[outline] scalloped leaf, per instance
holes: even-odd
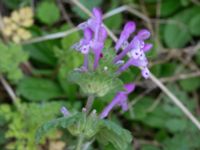
[[[41,2],[37,8],[36,15],[41,22],[47,24],[47,25],[51,25],[59,20],[60,16],[60,14],[59,9],[55,3],[51,2],[44,1],[46,2]]]
[[[53,98],[58,97],[63,94],[59,86],[54,82],[50,80],[46,79],[37,78],[29,77],[30,78],[26,78],[19,83],[18,86],[17,90],[18,94],[22,95],[24,97],[29,100],[34,101],[41,101],[48,100]]]
[[[101,128],[96,136],[97,140],[102,144],[106,146],[106,145],[111,144],[115,147],[116,150],[125,150],[128,146],[131,143],[132,139],[131,133],[127,130],[124,129],[113,122],[106,120],[101,120]]]
[[[193,35],[198,36],[200,35],[200,14],[195,14],[193,18],[191,20],[189,24],[189,27],[190,31]]]
[[[79,85],[82,91],[87,95],[95,95],[99,97],[105,96],[106,95],[110,93],[114,93],[118,91],[123,90],[123,82],[118,78],[109,76],[103,73],[97,72],[89,72],[83,73],[76,71],[74,71],[69,74],[69,80]]]
[[[59,128],[66,128],[70,126],[71,125],[75,124],[77,121],[78,120],[81,118],[82,118],[82,117],[81,113],[77,113],[77,114],[67,117],[64,117],[56,119],[50,121],[45,123],[37,130],[35,138],[37,144],[38,142],[39,144],[40,139],[51,130]]]
[[[19,67],[21,63],[26,62],[28,58],[28,56],[26,52],[24,52],[21,46],[16,44],[10,43],[6,45],[1,42],[0,40],[0,58],[1,56],[0,63],[0,74],[3,74],[7,76],[10,81],[16,82],[20,80],[23,76],[23,74]]]
[[[188,27],[189,26],[188,22],[189,23],[195,14],[199,14],[200,12],[200,7],[197,6],[193,6],[195,7],[189,8],[177,14],[173,17],[171,18],[176,21],[173,23],[171,22],[167,24],[164,30],[164,40],[166,44],[169,48],[180,48],[186,45],[191,39],[191,34]]]

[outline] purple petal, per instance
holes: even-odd
[[[143,29],[139,31],[137,35],[141,40],[145,40],[149,38],[150,36],[150,32],[148,30],[144,29]]]
[[[127,96],[126,99],[121,100],[119,104],[117,105],[121,106],[121,107],[124,112],[128,110],[128,109]]]
[[[80,48],[81,52],[81,53],[86,54],[88,54],[90,49],[90,45],[84,45]]]
[[[154,46],[152,44],[148,43],[146,44],[145,44],[142,50],[145,52],[147,52]]]
[[[142,69],[142,76],[146,79],[148,79],[150,75],[150,72],[147,67],[146,67]]]
[[[80,51],[82,44],[81,46],[81,42],[79,42],[75,43],[75,44],[71,46],[71,48],[76,50],[79,51]]]
[[[78,25],[79,30],[80,29],[83,30],[88,27],[88,23],[86,22],[84,22]]]
[[[94,62],[93,69],[96,70],[99,64],[100,56],[100,54],[96,54],[94,60]]]
[[[130,58],[125,64],[121,66],[117,72],[119,74],[124,71],[132,65],[132,62]]]
[[[115,57],[114,62],[116,62],[120,60],[130,51],[136,49],[140,49],[141,45],[141,40],[136,36],[135,36],[130,43],[120,54]]]
[[[130,21],[131,22],[126,23],[123,30],[120,35],[120,37],[116,44],[115,48],[117,52],[118,52],[118,51],[124,42],[126,42],[130,36],[135,30],[136,26],[134,22]]]
[[[85,54],[84,57],[84,64],[83,65],[85,69],[86,67],[87,71],[89,66],[88,67],[89,63],[89,61],[88,54]]]
[[[109,113],[113,108],[115,106],[119,103],[120,99],[120,97],[118,93],[113,100],[112,99],[111,103],[108,104],[101,113],[100,116],[101,120],[102,119],[108,116]]]
[[[128,54],[129,57],[136,59],[140,57],[141,53],[140,48],[135,48],[137,49],[132,49]]]
[[[66,107],[63,106],[60,110],[62,114],[66,117],[70,115],[70,114]]]
[[[128,83],[130,84],[125,84],[124,87],[126,89],[126,93],[129,94],[133,91],[134,91],[135,87],[135,84],[133,83]]]
[[[92,39],[92,34],[93,36],[92,30],[90,28],[86,28],[85,30],[84,28],[84,37],[85,41],[89,43]]]
[[[104,43],[107,37],[107,32],[105,28],[103,27],[101,27],[100,30],[99,34],[98,41]]]
[[[93,14],[93,15],[97,21],[97,22],[101,23],[102,21],[102,14],[101,9],[97,8],[93,8],[92,12]]]

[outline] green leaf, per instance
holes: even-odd
[[[91,0],[93,1],[89,0],[79,0],[80,4],[81,3],[87,8],[88,8],[91,12],[92,8],[100,6],[103,1],[104,0]],[[79,7],[75,6],[74,5],[73,10],[78,16],[79,16],[84,19],[88,18],[88,14],[87,16]]]
[[[200,25],[199,27],[200,23],[200,14],[195,14],[194,18],[193,16],[189,24],[189,28],[191,33],[196,36],[199,36],[200,34]]]
[[[166,126],[169,131],[173,132],[184,131],[187,127],[187,120],[186,119],[182,119],[172,118],[173,119],[168,119],[166,122]]]
[[[152,105],[153,99],[149,97],[143,97],[139,103],[133,107],[134,115],[134,119],[139,120],[145,120],[148,115],[147,111],[146,110]]]
[[[172,23],[172,22],[167,24],[164,31],[164,40],[166,44],[169,48],[180,48],[186,45],[191,39],[191,34],[188,27],[190,25],[188,24],[195,14],[199,14],[200,12],[200,7],[194,6],[196,7],[189,8],[177,14],[173,17],[171,18],[175,21]]]
[[[161,150],[157,147],[152,145],[147,145],[149,144],[145,145],[142,145],[142,149],[140,150]]]
[[[105,96],[105,95],[110,93],[114,93],[118,91],[123,90],[123,82],[118,78],[109,76],[103,73],[95,72],[87,72],[83,73],[76,71],[74,71],[69,74],[69,81],[73,82],[79,85],[82,91],[87,95],[95,95],[99,97]]]
[[[36,101],[48,100],[57,97],[59,97],[62,93],[60,89],[57,84],[52,81],[47,79],[31,78],[26,78],[20,82],[17,89],[18,94],[22,95],[24,97],[29,100]]]
[[[67,51],[70,51],[73,44],[79,41],[80,40],[80,36],[79,32],[74,32],[76,33],[73,33],[68,36],[63,38],[61,41],[62,48]],[[66,30],[70,29],[72,27],[68,26]],[[71,51],[71,52],[75,52],[73,51],[75,50]]]
[[[163,143],[163,147],[164,146],[166,150],[191,150],[196,149],[195,147],[191,146],[192,142],[190,141],[192,141],[190,136],[187,134],[175,134],[175,136],[171,138],[171,137],[166,139]]]
[[[51,25],[56,22],[60,19],[60,14],[59,9],[55,3],[51,2],[44,1],[46,2],[41,2],[38,6],[36,11],[36,15],[39,20],[43,23],[48,24],[46,25]]]
[[[120,28],[122,23],[122,14],[118,14],[116,15],[115,15],[111,17],[110,17],[104,21],[106,25],[107,26],[109,26],[107,27],[113,29],[111,30],[116,30]]]
[[[14,82],[16,82],[20,80],[23,76],[23,75],[19,67],[21,63],[26,62],[28,58],[28,57],[27,53],[25,53],[20,45],[9,43],[11,44],[5,45],[0,41],[0,58],[1,56],[0,63],[0,74],[5,74],[8,78],[10,80]]]
[[[184,80],[179,81],[180,84],[183,89],[184,90],[188,92],[190,92],[194,91],[200,87],[200,78],[199,77],[195,77],[195,78],[184,79]]]
[[[97,140],[102,144],[104,145],[108,145],[110,142],[116,150],[125,150],[128,146],[128,144],[132,141],[132,137],[130,132],[129,131],[122,128],[115,123],[107,120],[102,120],[101,123],[102,123],[101,128],[96,136]]]
[[[36,134],[35,139],[38,144],[40,140],[40,139],[51,130],[58,128],[66,128],[70,126],[71,125],[75,124],[77,121],[77,120],[81,119],[79,118],[83,116],[79,114],[79,113],[68,117],[64,117],[53,120],[43,124],[37,131]]]
[[[158,64],[153,67],[153,71],[158,71],[155,73],[159,74],[160,77],[164,77],[171,76],[173,75],[177,67],[177,64],[172,62],[168,63],[160,64]],[[159,70],[156,70],[157,69]]]
[[[163,0],[161,3],[161,16],[164,17],[168,16],[172,14],[176,11],[181,7],[181,5],[180,1],[168,0]],[[156,2],[157,4],[157,1]]]
[[[43,44],[39,43],[32,45],[25,45],[24,48],[25,49],[29,52],[30,57],[35,61],[39,62],[41,64],[42,62],[42,64],[54,66],[56,61],[53,51],[53,44],[50,44],[53,42],[49,43],[51,42],[45,42],[41,43]]]

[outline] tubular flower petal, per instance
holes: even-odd
[[[60,110],[64,117],[65,116],[66,117],[70,115],[70,113],[67,109],[67,108],[63,106]]]
[[[150,73],[148,67],[147,69],[146,67],[142,69],[142,75],[145,79],[149,78]]]
[[[130,36],[135,30],[136,26],[134,22],[130,21],[129,22],[125,24],[123,31],[121,32],[119,40],[117,42],[115,47],[116,51],[117,52],[118,52],[120,48],[123,44],[127,44],[127,41]]]
[[[143,29],[138,32],[138,36],[141,40],[145,40],[149,38],[151,34],[150,33],[148,30],[144,29]]]
[[[124,87],[125,91],[118,92],[114,98],[105,108],[100,115],[101,120],[102,119],[108,116],[109,112],[116,106],[120,106],[121,107],[123,111],[127,111],[128,109],[128,104],[127,102],[128,98],[128,94],[130,94],[133,90],[134,92],[135,86],[135,84],[131,83],[127,84],[125,84]]]
[[[145,44],[142,50],[145,52],[147,52],[152,49],[153,45],[149,43]]]

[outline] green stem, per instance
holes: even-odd
[[[82,135],[80,135],[78,139],[78,144],[77,142],[76,150],[82,150],[82,145],[84,140],[84,136]]]
[[[95,96],[93,95],[89,95],[91,96],[88,96],[87,102],[85,107],[86,109],[86,113],[89,113],[93,104]]]

